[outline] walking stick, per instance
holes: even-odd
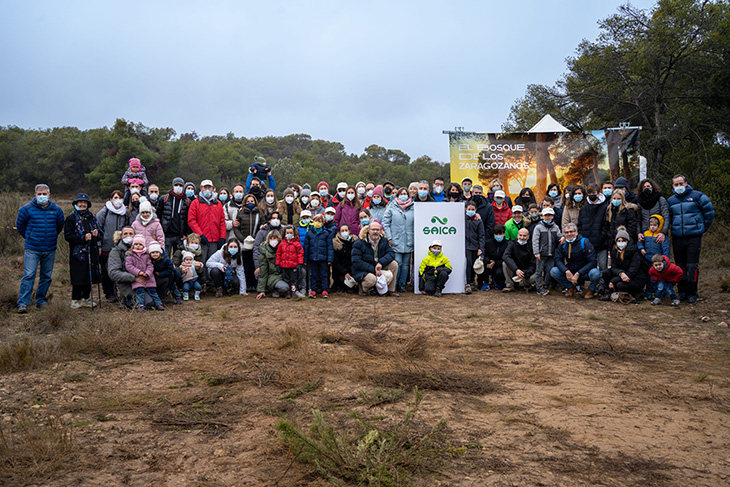
[[[97,265],[95,270],[96,270],[98,278],[97,287],[97,293],[98,297],[97,306],[100,307],[102,306],[101,293],[101,264],[99,256],[97,256]]]
[[[88,260],[89,276],[90,280],[90,284],[89,284],[91,289],[90,294],[90,298],[92,310],[92,312],[94,308],[93,295],[93,286],[92,271],[91,260],[92,262],[91,255],[91,244],[90,241],[88,245],[87,243]]]

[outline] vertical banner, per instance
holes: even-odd
[[[568,185],[585,185],[595,182],[599,184],[606,180],[614,180],[621,176],[626,177],[630,182],[630,190],[639,183],[639,130],[634,128],[601,130],[579,133],[488,133],[456,132],[449,135],[450,153],[451,181],[460,183],[464,177],[469,177],[475,184],[482,184],[486,195],[493,179],[499,179],[504,186],[505,192],[514,199],[526,187],[531,188],[539,202],[544,197],[549,184],[556,183],[562,188]]]
[[[466,281],[466,275],[465,236],[464,232],[465,222],[465,208],[463,203],[455,203],[415,202],[414,207],[414,262],[415,274],[414,292],[419,294],[419,270],[421,262],[428,254],[428,248],[434,240],[440,240],[443,246],[442,251],[449,260],[452,266],[452,272],[442,293],[463,293]]]

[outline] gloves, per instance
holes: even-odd
[[[218,247],[219,249],[223,247],[225,245],[226,241],[225,239],[219,239],[218,242]]]
[[[281,268],[278,264],[276,267],[276,271],[277,273],[281,273]]]
[[[200,238],[202,244],[208,244],[209,242],[206,236],[205,235],[201,235]]]

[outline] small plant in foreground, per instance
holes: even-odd
[[[377,425],[355,414],[350,414],[356,421],[356,433],[339,432],[327,424],[321,411],[313,409],[314,420],[308,433],[282,417],[275,425],[281,439],[298,459],[312,465],[318,474],[337,485],[398,486],[411,485],[415,476],[433,472],[440,465],[449,446],[446,438],[445,421],[439,422],[433,427],[422,433],[413,423],[423,395],[414,387],[414,401],[408,407],[402,420],[384,425]]]

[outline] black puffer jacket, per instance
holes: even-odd
[[[187,218],[190,201],[182,195],[179,198],[175,196],[172,190],[161,198],[157,206],[158,214],[164,234],[171,237],[175,236],[180,237],[189,234],[189,229],[187,223]]]
[[[526,245],[520,245],[517,240],[510,240],[508,245],[503,255],[503,261],[512,271],[521,270],[528,276],[530,276],[536,272],[536,260],[529,241]]]
[[[635,205],[631,204],[623,208],[621,211],[612,206],[607,210],[611,215],[611,220],[607,222],[605,229],[605,238],[606,246],[613,246],[618,228],[620,226],[624,226],[633,240],[638,234],[638,220],[637,211],[638,209]]]
[[[629,242],[623,252],[619,251],[615,244],[611,248],[610,252],[611,258],[611,267],[605,271],[611,276],[610,281],[615,284],[620,281],[620,274],[625,272],[634,283],[636,288],[643,287],[648,280],[648,263],[642,257],[640,252],[637,247],[633,242]]]
[[[607,226],[606,215],[607,202],[604,200],[603,202],[594,204],[587,203],[580,209],[578,223],[578,231],[584,237],[589,239],[595,250],[603,250],[607,248],[606,235],[607,231],[606,226]]]

